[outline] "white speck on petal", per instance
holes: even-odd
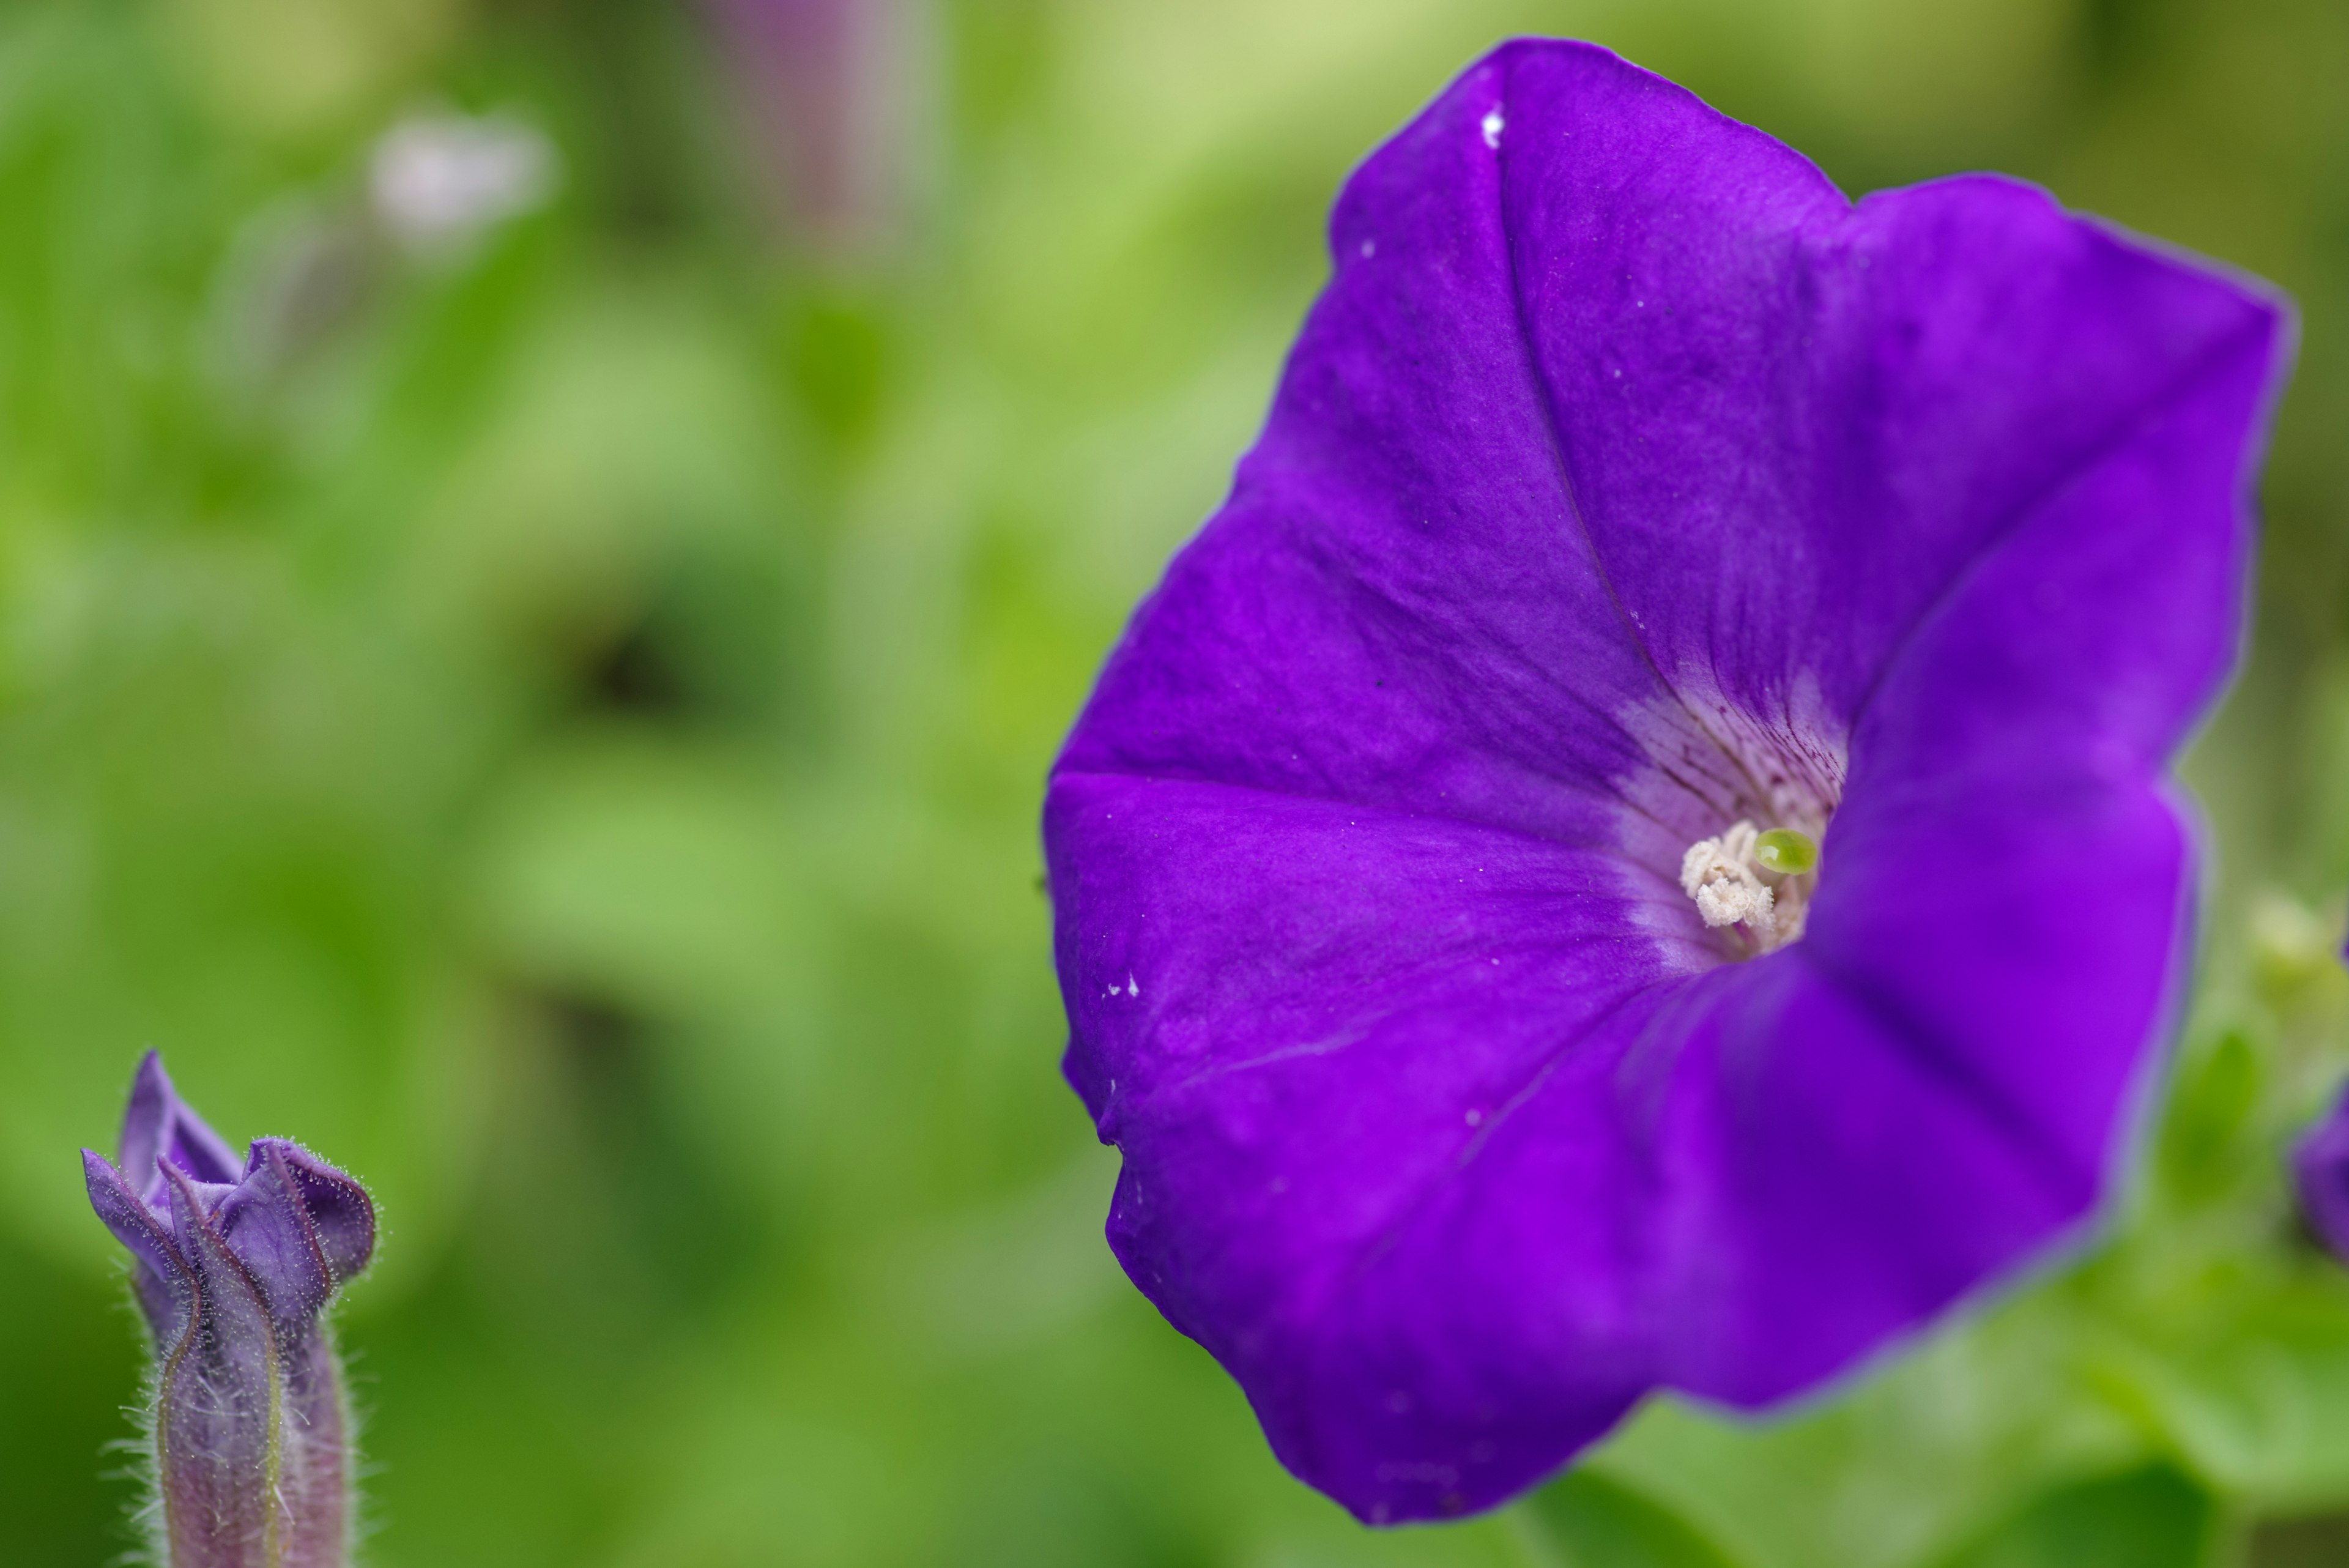
[[[1506,123],[1502,106],[1496,103],[1482,119],[1481,128],[1484,139],[1488,149],[1497,150]]]
[[[1365,259],[1375,254],[1375,240],[1367,238],[1361,243],[1360,253]]]
[[[1475,1109],[1470,1109],[1465,1114],[1464,1118],[1466,1125],[1472,1127],[1480,1126],[1483,1118],[1481,1112]]]
[[[1126,993],[1131,997],[1138,997],[1139,990],[1134,975],[1130,971],[1126,987]]]

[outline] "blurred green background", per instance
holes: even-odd
[[[0,1562],[98,1564],[130,1546],[121,1454],[141,1354],[113,1244],[86,1210],[74,1149],[111,1147],[130,1066],[150,1043],[223,1133],[296,1135],[370,1182],[388,1231],[340,1318],[366,1415],[377,1568],[988,1564],[2216,1568],[2349,1563],[2349,1278],[2300,1238],[2276,1159],[2349,1064],[2349,990],[2335,961],[2349,837],[2349,9],[2331,0],[1804,0],[1549,5],[1459,0],[13,0],[0,14]],[[1323,270],[1320,222],[1344,171],[1493,40],[1523,30],[1596,37],[1797,145],[1853,192],[1983,166],[2279,281],[2304,310],[2303,362],[2278,434],[2251,671],[2190,760],[2222,863],[2193,1024],[2106,1238],[1810,1406],[1758,1427],[1659,1404],[1569,1479],[1506,1514],[1449,1529],[1368,1533],[1278,1470],[1234,1387],[1123,1283],[1098,1235],[1114,1167],[1055,1072],[1062,1037],[1033,817],[1047,762],[1128,608],[1219,495]]]

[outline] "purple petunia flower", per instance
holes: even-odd
[[[2349,1090],[2345,1090],[2328,1115],[2305,1134],[2292,1154],[2292,1173],[2302,1212],[2310,1229],[2340,1261],[2349,1264]]]
[[[2170,1025],[2191,937],[2195,845],[2164,769],[2237,657],[2249,549],[2246,493],[2288,336],[2278,304],[2250,287],[2073,216],[2014,181],[1968,176],[1850,202],[1801,156],[1595,47],[1519,41],[1479,62],[1349,182],[1330,225],[1335,265],[1229,500],[1138,613],[1054,768],[1044,814],[1073,1084],[1123,1163],[1108,1235],[1135,1283],[1238,1377],[1285,1464],[1372,1522],[1487,1507],[1551,1470],[1660,1386],[1750,1409],[1801,1392],[2076,1227],[2095,1205],[2137,1085]]]
[[[228,1146],[178,1097],[156,1054],[149,1052],[137,1073],[122,1134],[120,1167],[83,1150],[88,1189],[99,1217],[133,1255],[135,1292],[153,1334],[156,1364],[151,1416],[160,1550],[169,1568],[338,1568],[347,1561],[352,1457],[340,1371],[320,1314],[339,1284],[366,1267],[376,1238],[373,1205],[359,1183],[286,1139],[257,1138],[241,1167]]]

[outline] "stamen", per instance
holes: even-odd
[[[1704,839],[1690,846],[1683,856],[1681,880],[1684,892],[1695,901],[1707,927],[1719,928],[1744,922],[1758,933],[1767,933],[1775,924],[1775,896],[1757,876],[1752,853],[1758,834],[1750,821],[1739,821],[1720,836]]]
[[[1751,821],[1740,820],[1721,835],[1693,843],[1683,855],[1680,881],[1709,929],[1744,925],[1762,951],[1770,951],[1801,936],[1808,886],[1795,879],[1816,870],[1820,857],[1817,842],[1799,831],[1782,827],[1758,833]]]

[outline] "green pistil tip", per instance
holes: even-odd
[[[1815,870],[1819,863],[1820,850],[1816,842],[1803,833],[1789,828],[1775,828],[1759,835],[1754,842],[1754,859],[1764,870],[1783,876],[1798,876]]]

